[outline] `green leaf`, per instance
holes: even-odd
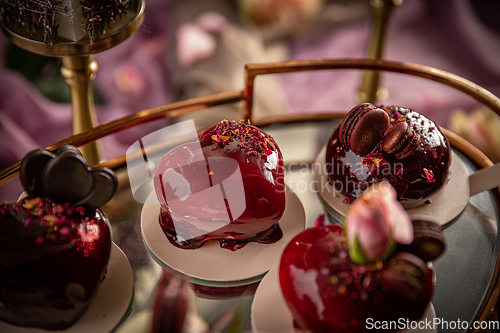
[[[384,261],[392,256],[392,255],[395,251],[397,244],[394,240],[391,239],[389,242],[388,246],[387,244],[386,250],[382,258]]]
[[[362,264],[367,264],[371,262],[367,259],[363,249],[362,248],[360,243],[358,237],[356,237],[353,245],[349,247],[349,253],[351,258],[355,263]]]

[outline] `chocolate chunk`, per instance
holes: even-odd
[[[403,251],[411,253],[419,257],[426,262],[434,260],[440,256],[444,251],[446,247],[446,242],[442,227],[434,221],[419,219],[412,220],[414,231],[414,239],[412,243],[408,245],[399,245],[399,248]]]
[[[403,159],[407,158],[413,154],[417,149],[420,142],[420,138],[419,134],[409,127],[406,122],[400,122],[391,128],[389,132],[382,141],[382,148],[385,152],[394,154],[397,159]]]
[[[94,186],[92,192],[80,201],[73,204],[75,206],[82,205],[90,209],[94,209],[100,207],[110,200],[113,196],[116,191],[118,185],[118,181],[114,173],[108,168],[103,167],[101,168],[94,168],[91,172],[94,179]]]
[[[58,149],[54,151],[54,154],[57,155],[70,154],[75,155],[82,156],[82,154],[79,149],[74,146],[69,145],[65,145],[58,148]]]
[[[363,103],[353,108],[346,116],[341,125],[340,132],[340,136],[341,142],[346,149],[351,149],[356,155],[363,156],[371,152],[380,141],[390,125],[390,119],[388,114],[383,110],[368,103]]]
[[[20,170],[20,180],[23,187],[30,197],[38,197],[43,195],[42,181],[42,177],[43,171],[48,162],[56,156],[51,152],[44,149],[38,149],[30,152],[24,157],[21,163]]]
[[[43,173],[43,179],[42,184],[45,195],[56,202],[63,203],[68,203],[72,204],[81,200],[90,194],[94,186],[94,179],[90,171],[88,166],[82,157],[72,154],[64,154],[55,158],[48,162]]]
[[[82,205],[91,209],[97,208],[109,201],[117,190],[118,181],[113,171],[107,168],[95,168],[89,167],[79,150],[75,146],[65,145],[52,152],[45,149],[35,150],[26,155],[21,164],[20,176],[22,184],[30,197],[47,197],[57,203],[68,203],[74,206]]]
[[[381,280],[384,286],[399,297],[406,300],[413,301],[417,299],[419,293],[422,289],[427,276],[427,268],[425,262],[418,257],[412,254],[404,252],[400,252],[390,259],[381,275]]]

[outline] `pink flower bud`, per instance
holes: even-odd
[[[381,182],[373,185],[358,198],[352,204],[345,221],[346,234],[350,257],[354,261],[361,264],[371,263],[385,259],[390,256],[395,247],[396,243],[405,244],[410,244],[413,240],[413,228],[411,220],[406,212],[396,198],[396,191],[388,182]]]

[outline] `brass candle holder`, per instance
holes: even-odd
[[[92,55],[116,46],[131,36],[142,24],[144,16],[145,0],[136,1],[130,1],[124,24],[115,29],[110,29],[97,39],[93,40],[83,38],[78,41],[53,41],[47,42],[40,38],[40,34],[30,35],[21,31],[17,22],[9,22],[0,19],[0,25],[6,37],[14,44],[28,51],[46,56],[61,58],[62,62],[61,72],[70,89],[72,105],[72,131],[75,135],[98,125],[92,90],[92,82],[96,76],[97,64]],[[79,148],[90,165],[100,164],[101,149],[100,142],[95,141]]]
[[[372,12],[373,21],[371,37],[369,43],[367,53],[367,58],[372,59],[382,59],[385,42],[385,38],[390,18],[394,8],[402,4],[403,0],[370,0]],[[387,96],[387,90],[379,87],[380,83],[380,71],[365,71],[362,80],[361,86],[358,92],[358,98],[360,102],[366,102],[375,104],[377,100],[384,100]]]

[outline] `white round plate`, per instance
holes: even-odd
[[[449,180],[440,191],[433,195],[430,199],[431,203],[427,204],[423,204],[415,208],[405,209],[410,216],[430,217],[443,226],[451,222],[460,215],[467,206],[470,198],[469,183],[469,175],[465,166],[459,156],[452,152],[451,169],[451,176]],[[317,157],[314,166],[314,179],[320,198],[323,202],[328,213],[341,222],[350,208],[350,203],[343,202],[344,196],[333,187],[328,180],[328,176],[325,171],[326,151],[326,145],[320,152]]]
[[[189,277],[194,278],[196,283],[218,285],[222,283],[229,285],[241,285],[260,280],[266,272],[279,262],[282,251],[291,239],[305,228],[305,211],[298,197],[286,186],[286,204],[285,211],[279,223],[284,235],[278,242],[270,244],[260,244],[252,241],[244,247],[234,252],[220,247],[219,242],[215,240],[208,241],[201,247],[197,249],[181,249],[171,244],[160,227],[159,220],[160,206],[156,204],[144,204],[141,216],[141,226],[143,238],[147,248],[154,260],[162,266],[167,266]]]
[[[293,316],[287,305],[282,293],[279,283],[278,268],[280,266],[275,266],[267,273],[257,288],[251,308],[251,322],[253,331],[261,333],[291,333],[295,332]],[[436,315],[432,303],[429,304],[421,321],[425,322],[431,322]],[[420,330],[403,330],[402,332],[436,333],[437,329],[424,329]]]
[[[134,282],[133,272],[127,257],[117,245],[113,243],[109,260],[106,277],[99,287],[93,300],[87,309],[76,323],[69,328],[65,330],[52,331],[35,328],[28,328],[10,325],[0,321],[0,332],[5,333],[40,333],[44,332],[73,333],[104,332],[111,332],[122,320],[128,313],[131,303],[133,294]]]

